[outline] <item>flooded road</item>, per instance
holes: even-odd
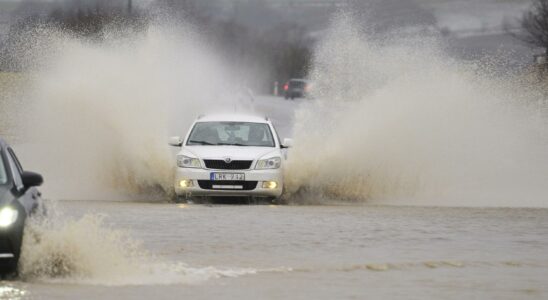
[[[127,299],[131,298],[150,299],[184,298],[201,299],[222,298],[233,299],[342,299],[384,298],[399,299],[461,299],[466,297],[508,299],[541,299],[548,296],[547,279],[548,271],[548,209],[460,208],[432,208],[353,205],[329,206],[273,206],[187,205],[92,201],[60,201],[57,209],[63,212],[63,218],[81,220],[86,215],[105,215],[102,225],[107,233],[112,228],[121,229],[134,239],[142,243],[137,249],[144,259],[139,274],[120,265],[128,262],[112,260],[111,254],[98,251],[79,258],[93,261],[110,260],[112,270],[87,276],[49,277],[45,275],[32,277],[17,281],[3,282],[0,298],[43,299]],[[65,254],[79,252],[85,243],[66,244]],[[76,231],[84,229],[77,227],[63,231],[68,243]],[[81,240],[97,238],[83,230]],[[42,251],[37,246],[28,251]]]
[[[23,124],[5,126],[1,132],[12,142],[25,166],[44,175],[43,197],[59,201],[46,222],[29,225],[23,250],[20,278],[0,283],[0,299],[210,299],[214,298],[235,299],[547,299],[548,293],[548,211],[546,202],[548,173],[546,102],[534,107],[521,104],[539,102],[536,94],[506,78],[493,77],[490,73],[449,58],[435,45],[393,42],[376,46],[343,16],[336,21],[317,48],[312,76],[321,88],[316,99],[286,101],[279,97],[222,97],[213,92],[204,94],[203,86],[223,88],[223,67],[210,58],[217,56],[184,37],[178,40],[158,29],[132,44],[119,47],[95,47],[66,37],[72,47],[63,47],[52,68],[40,73],[30,90],[33,97],[13,96],[4,115],[22,115],[43,125],[27,131]],[[291,205],[179,205],[167,203],[176,149],[167,148],[166,137],[184,134],[198,113],[225,106],[238,111],[269,115],[282,137],[294,137],[296,144],[290,151],[286,181]],[[206,70],[199,76],[187,70]],[[477,206],[472,208],[454,208],[450,206]],[[119,87],[111,85],[123,79]]]

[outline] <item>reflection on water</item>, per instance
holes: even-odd
[[[23,289],[11,286],[10,284],[5,285],[7,284],[5,282],[1,282],[3,283],[0,283],[0,299],[14,299],[12,300],[23,299],[27,294],[28,296],[28,292]]]

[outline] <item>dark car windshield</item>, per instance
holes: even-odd
[[[8,180],[7,175],[6,169],[4,163],[4,162],[1,156],[0,157],[0,185],[2,184],[6,184]]]
[[[306,83],[305,81],[298,81],[294,80],[296,81],[290,81],[289,86],[292,88],[304,88],[304,87]]]
[[[270,127],[267,123],[241,122],[197,122],[192,130],[187,142],[187,145],[222,145],[245,146],[274,147],[275,145],[272,133]]]

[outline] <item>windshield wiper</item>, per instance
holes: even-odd
[[[190,143],[194,143],[202,145],[218,145],[216,144],[205,141],[191,140],[187,141]]]

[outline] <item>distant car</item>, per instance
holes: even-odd
[[[282,144],[279,140],[278,135],[271,121],[264,117],[235,115],[208,115],[197,119],[184,139],[177,136],[170,139],[169,145],[182,147],[177,156],[177,166],[175,174],[175,190],[178,201],[198,201],[214,197],[242,197],[251,200],[272,202],[279,198],[283,190],[283,177],[284,155],[281,149],[291,147],[292,139],[285,139]]]
[[[287,99],[304,98],[309,96],[312,85],[310,81],[303,79],[291,79],[283,85],[284,94],[284,98]]]
[[[36,187],[42,185],[43,179],[41,175],[34,172],[24,171],[12,148],[4,141],[0,138],[0,275],[3,277],[16,272],[18,261],[20,256],[24,225],[27,218],[37,211],[42,202],[41,195]]]

